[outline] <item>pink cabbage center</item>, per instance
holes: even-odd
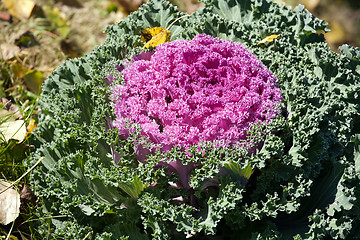
[[[120,130],[120,134],[126,137],[131,129],[127,123],[138,123],[142,130],[141,134],[148,136],[153,143],[161,144],[163,152],[174,146],[188,147],[199,142],[220,140],[227,146],[246,139],[248,132],[253,124],[268,122],[280,112],[278,104],[282,99],[280,90],[277,86],[277,79],[258,59],[241,44],[216,38],[203,34],[197,36],[192,40],[178,40],[162,44],[157,47],[155,53],[151,55],[147,54],[146,60],[139,57],[123,70],[124,84],[114,86],[111,98],[114,103],[114,107],[116,118],[113,124]]]

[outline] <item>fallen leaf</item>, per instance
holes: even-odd
[[[169,30],[159,27],[154,27],[152,28],[148,28],[144,29],[141,33],[141,40],[146,42],[146,43],[143,48],[148,48],[152,47],[153,48],[165,42],[169,42],[170,41],[171,33]]]
[[[27,31],[23,33],[16,39],[15,40],[15,44],[20,47],[26,48],[35,46],[40,45],[40,44],[33,34],[29,31]]]
[[[8,111],[4,109],[0,109],[0,140],[7,142],[11,139],[17,140],[21,142],[25,139],[26,133],[26,129],[24,120],[15,118],[13,113],[11,113]]]
[[[43,9],[45,13],[47,20],[50,21],[51,24],[54,30],[61,35],[61,36],[64,40],[68,35],[70,31],[68,21],[67,21],[65,13],[61,11],[57,8],[56,7],[44,6]]]
[[[12,62],[11,61],[10,68],[10,69],[14,78],[17,78],[22,79],[27,71],[28,71],[28,69],[24,67],[24,65],[16,60]]]
[[[19,19],[25,19],[29,18],[33,9],[35,5],[35,2],[32,0],[2,0],[4,7],[8,9],[10,14],[13,16],[14,16]]]
[[[164,28],[158,27],[153,27],[151,28],[147,28],[143,30],[142,29],[141,36],[141,40],[145,42],[147,42],[151,40],[154,36],[158,34],[163,30],[164,30]]]
[[[13,44],[9,44],[5,43],[4,44],[0,44],[0,48],[1,52],[0,57],[4,60],[9,60],[13,58],[20,53],[20,48],[17,46]]]
[[[6,225],[12,222],[19,216],[20,210],[20,195],[18,192],[11,188],[0,194],[0,222],[1,224]],[[11,184],[5,181],[0,179],[0,192],[4,189],[10,186]]]
[[[267,37],[260,41],[257,45],[263,44],[263,43],[275,41],[273,40],[276,39],[282,34],[278,34],[276,35],[272,35]]]
[[[31,118],[28,127],[27,125],[27,129],[26,138],[30,135],[32,131],[36,128],[37,124],[35,124],[35,119]]]
[[[36,94],[39,94],[43,80],[43,73],[39,71],[35,70],[30,70],[26,72],[24,76],[24,81],[26,85],[30,91]]]
[[[36,197],[30,188],[27,184],[24,184],[24,185],[20,193],[20,199],[22,203],[35,203],[36,199]]]

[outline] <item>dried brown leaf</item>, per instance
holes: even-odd
[[[15,118],[13,113],[10,112],[5,109],[0,109],[0,119],[2,123],[0,125],[0,135],[1,133],[0,139],[3,141],[7,142],[11,139],[17,140],[21,142],[25,139],[26,135],[26,128],[24,120]]]
[[[17,46],[13,44],[3,43],[4,44],[0,44],[0,48],[1,52],[0,55],[1,59],[5,60],[9,60],[13,58],[20,53],[20,48]]]
[[[18,192],[11,188],[0,194],[0,223],[4,225],[6,225],[12,222],[19,216],[20,210],[20,196]],[[11,185],[7,182],[3,180],[0,180],[0,191]]]

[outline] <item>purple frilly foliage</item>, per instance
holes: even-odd
[[[204,34],[200,34],[190,41],[186,40],[178,40],[157,46],[155,53],[149,52],[138,55],[124,69],[117,67],[123,74],[124,84],[114,86],[111,98],[114,103],[114,108],[116,117],[113,124],[125,138],[130,134],[129,122],[139,124],[142,130],[142,134],[148,137],[154,144],[161,144],[161,151],[167,151],[173,146],[180,146],[185,148],[203,141],[222,141],[225,147],[231,145],[241,140],[245,140],[248,132],[253,124],[268,122],[280,112],[278,104],[282,99],[280,90],[277,86],[277,79],[258,59],[241,44],[212,37]],[[157,149],[148,149],[148,153]]]

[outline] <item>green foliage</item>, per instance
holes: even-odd
[[[50,239],[82,239],[90,232],[93,239],[183,239],[188,236],[197,239],[207,239],[208,234],[222,238],[263,239],[359,239],[360,173],[360,98],[360,50],[346,45],[340,48],[340,56],[329,49],[319,31],[326,30],[326,23],[316,18],[301,6],[292,10],[266,0],[233,1],[215,0],[205,0],[205,6],[189,17],[176,22],[171,29],[173,39],[191,39],[196,35],[202,33],[242,43],[250,50],[277,76],[284,100],[282,107],[283,113],[267,125],[256,127],[250,137],[256,139],[256,132],[266,132],[266,139],[256,143],[263,146],[252,154],[242,148],[217,149],[210,144],[195,146],[187,150],[189,155],[175,148],[166,153],[159,152],[150,156],[146,165],[135,160],[134,142],[145,141],[136,132],[126,140],[119,137],[117,131],[111,128],[112,111],[108,96],[110,87],[106,83],[107,76],[116,74],[115,66],[120,65],[142,50],[140,35],[142,28],[159,26],[166,27],[175,19],[183,15],[165,1],[154,0],[143,6],[123,21],[106,29],[108,39],[83,58],[67,61],[50,75],[44,85],[39,105],[39,124],[34,134],[33,143],[37,149],[26,164],[32,165],[42,156],[46,157],[32,173],[31,183],[37,195],[43,199],[44,205],[38,209],[40,216],[66,216],[61,218],[45,219],[44,223],[51,224]],[[195,164],[195,168],[190,172],[189,189],[170,188],[169,182],[175,182],[180,178],[175,174],[168,174],[165,168],[156,167],[160,162],[178,161],[185,165]],[[282,34],[279,38],[261,45],[256,44],[264,38],[273,34]]]

